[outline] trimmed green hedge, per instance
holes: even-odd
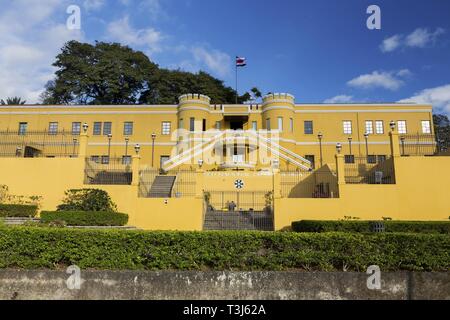
[[[378,234],[338,233],[314,234],[270,232],[156,232],[135,231],[62,229],[15,227],[16,228],[0,228],[0,268],[21,268],[32,269],[39,268],[60,269],[73,264],[83,269],[174,270],[291,270],[297,269],[330,271],[343,270],[365,271],[369,265],[379,265],[382,271],[405,270],[428,271],[447,271],[450,264],[450,239],[449,235],[433,234],[385,233]]]
[[[128,215],[126,214],[114,212],[99,212],[91,211],[93,212],[85,211],[60,211],[52,212],[46,211],[41,213],[41,222],[46,223],[57,221],[64,221],[67,225],[72,226],[123,226],[127,224],[128,220]]]
[[[296,232],[355,232],[371,232],[371,225],[375,222],[367,221],[325,221],[304,220],[292,223],[292,230]],[[450,234],[450,221],[437,222],[435,221],[383,221],[385,228],[385,232],[399,232],[422,233],[433,233]]]
[[[0,217],[35,217],[37,213],[38,209],[38,205],[30,205],[8,204],[0,204]]]

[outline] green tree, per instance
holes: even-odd
[[[450,145],[450,121],[447,115],[441,114],[435,114],[434,116],[433,114],[434,129],[436,137],[437,142],[441,149],[442,150],[447,150]]]
[[[0,104],[3,105],[23,105],[27,102],[24,100],[23,101],[21,97],[8,97],[6,100],[6,101],[2,99],[1,101],[0,99]]]
[[[115,212],[117,209],[117,207],[110,197],[106,191],[98,189],[72,189],[65,192],[65,198],[63,199],[63,203],[57,206],[57,211],[100,211]]]

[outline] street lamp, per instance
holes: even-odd
[[[110,159],[111,145],[112,135],[111,133],[107,135],[108,139],[108,162]]]
[[[21,147],[17,147],[16,150],[16,156],[19,157],[21,156],[21,152],[22,148]]]
[[[368,145],[368,139],[369,135],[366,131],[364,134],[364,135],[366,147],[366,156],[370,155],[369,154]]]
[[[126,137],[125,140],[126,145],[125,148],[125,156],[128,156],[128,149],[129,139],[130,141],[129,137]]]
[[[154,149],[156,137],[156,133],[152,133],[151,137],[152,139],[152,167],[154,167]]]
[[[337,143],[336,146],[337,153],[340,154],[342,150],[342,144],[341,143]]]
[[[394,120],[393,119],[390,123],[391,132],[392,131],[394,131],[396,126],[396,124]]]
[[[136,144],[134,148],[137,155],[139,155],[140,149],[141,148],[139,144]]]
[[[87,123],[84,123],[82,127],[83,127],[84,134],[85,132],[86,134],[89,127]]]
[[[348,137],[349,147],[349,153],[351,157],[352,154],[352,137]]]
[[[320,153],[320,164],[322,168],[323,165],[323,161],[322,144],[323,134],[320,132],[319,131],[318,137],[319,141]]]
[[[203,165],[204,161],[201,159],[199,159],[198,162],[199,168],[201,169]]]

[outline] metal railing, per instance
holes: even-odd
[[[417,134],[399,134],[400,152],[401,156],[429,156],[437,154],[437,144],[436,140],[435,135],[431,134]]]
[[[345,177],[345,182],[349,184],[395,184],[395,178],[394,165],[392,157],[378,156],[370,156],[359,157],[355,157],[353,163],[344,163]]]
[[[171,198],[194,197],[196,194],[196,172],[193,170],[182,170],[170,171],[166,172],[152,168],[148,168],[150,169],[141,170],[139,176],[140,176],[139,193],[139,197],[150,197],[150,193],[152,186],[155,181],[156,177],[161,176],[171,176],[175,178],[174,184],[171,193]]]
[[[110,158],[105,157],[101,158],[85,158],[85,176],[84,183],[92,185],[131,185],[132,181],[132,165],[130,161],[124,162],[122,158]]]
[[[12,131],[6,130],[8,131],[0,131],[0,157],[24,157],[28,158],[41,157],[77,157],[79,150],[79,135],[75,135],[70,132],[61,131],[57,132],[39,131],[28,131],[24,132]]]
[[[281,196],[285,198],[339,198],[339,193],[337,177],[335,173],[330,171],[316,171],[312,172],[300,171],[280,171],[281,183]]]

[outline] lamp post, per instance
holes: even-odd
[[[392,132],[395,130],[396,126],[395,120],[394,122],[393,119],[390,123],[390,127]]]
[[[111,146],[112,135],[111,133],[107,135],[108,139],[108,161],[110,160]]]
[[[341,143],[337,143],[336,146],[336,150],[338,154],[340,154],[342,150],[342,144]]]
[[[349,153],[351,157],[352,154],[352,137],[348,137],[349,147]]]
[[[368,158],[369,153],[368,144],[368,139],[369,135],[366,131],[366,133],[364,133],[365,142],[366,146],[366,155]]]
[[[154,149],[156,137],[156,133],[152,133],[151,137],[152,139],[152,169],[154,166]]]
[[[84,133],[87,133],[88,127],[89,127],[87,123],[85,123],[82,125]]]
[[[140,145],[138,144],[136,144],[134,148],[137,156],[138,154],[139,156],[140,149]]]
[[[199,169],[203,169],[202,168],[204,161],[201,159],[198,160]]]
[[[323,134],[320,132],[319,131],[318,137],[319,141],[320,155],[320,164],[322,168],[323,165],[323,161],[322,144]]]
[[[125,145],[126,143],[125,150],[125,156],[128,156],[128,149],[129,139],[130,141],[129,137],[126,137],[125,140]]]

